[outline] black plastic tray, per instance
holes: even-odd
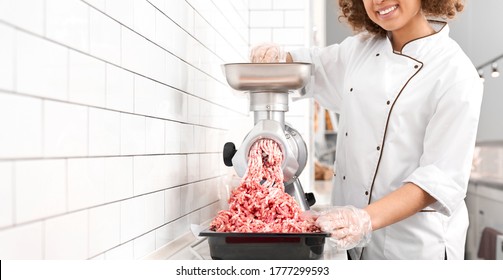
[[[199,235],[208,237],[211,258],[215,260],[219,259],[226,260],[244,260],[248,259],[259,260],[267,260],[265,259],[278,260],[307,259],[318,259],[322,256],[325,242],[325,238],[331,235],[325,232],[317,233],[247,233],[225,232],[217,232],[210,230],[201,231]]]

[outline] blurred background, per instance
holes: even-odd
[[[262,42],[276,42],[288,49],[327,45],[340,42],[352,32],[338,20],[337,0],[0,0],[0,259],[121,259],[168,258],[167,251],[176,251],[191,234],[191,225],[205,225],[225,205],[229,189],[238,182],[233,170],[222,163],[222,149],[225,142],[240,143],[254,124],[247,95],[229,88],[222,73],[221,63],[247,62],[250,47]],[[486,82],[472,175],[467,198],[471,222],[467,245],[467,259],[477,259],[482,233],[487,227],[503,231],[503,218],[499,214],[503,209],[503,109],[503,80],[498,75],[498,63],[503,63],[502,2],[495,0],[476,1],[467,0],[464,13],[450,23],[452,36],[469,56]],[[299,131],[308,145],[309,157],[307,166],[300,178],[304,189],[319,194],[319,204],[328,203],[337,135],[337,116],[321,107],[312,100],[292,101],[285,120]]]

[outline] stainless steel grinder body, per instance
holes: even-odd
[[[235,63],[223,65],[228,84],[234,89],[249,92],[250,98],[250,111],[254,111],[254,126],[244,139],[240,148],[236,151],[233,143],[227,143],[224,148],[224,162],[229,166],[234,166],[238,176],[243,177],[248,166],[248,155],[251,147],[257,140],[265,138],[274,140],[279,145],[283,155],[282,169],[284,176],[285,191],[295,198],[302,210],[308,210],[316,201],[311,193],[305,194],[298,178],[307,163],[307,146],[299,133],[285,122],[285,114],[288,110],[289,93],[294,90],[302,89],[310,79],[312,65],[307,63]]]

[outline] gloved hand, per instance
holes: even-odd
[[[273,43],[268,43],[262,44],[253,47],[250,53],[250,62],[255,63],[265,63],[282,62],[286,62],[286,53],[281,46]]]
[[[370,241],[372,229],[371,220],[367,211],[348,205],[349,206],[335,207],[320,213],[316,220],[316,225],[320,227],[322,231],[331,233],[334,242],[337,248],[343,250],[347,250],[356,247],[362,247],[369,243]]]

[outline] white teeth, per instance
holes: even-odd
[[[398,6],[393,6],[389,8],[381,11],[379,11],[377,12],[381,15],[384,15],[390,13],[390,12],[395,10],[397,7]]]

